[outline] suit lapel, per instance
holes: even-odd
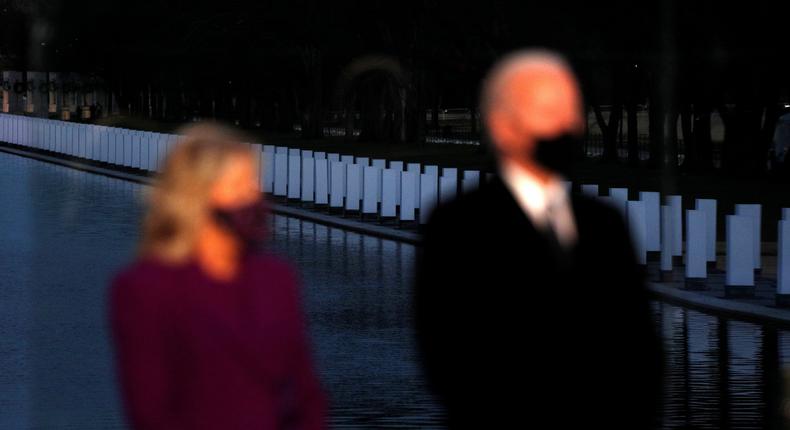
[[[531,236],[537,236],[539,232],[529,217],[518,202],[508,186],[504,182],[497,172],[487,185],[491,191],[491,195],[496,207],[500,208],[502,217],[506,217],[506,219],[516,222],[518,227],[523,227],[525,233]]]
[[[501,216],[506,218],[515,222],[515,227],[523,234],[526,239],[540,241],[555,254],[555,259],[558,263],[560,267],[569,268],[572,264],[577,248],[576,243],[567,250],[562,249],[560,244],[555,240],[553,244],[550,238],[545,234],[537,229],[529,217],[518,202],[508,186],[504,182],[497,172],[486,186],[491,190],[491,194],[496,206],[501,209]],[[577,243],[581,236],[578,228],[579,222],[577,221],[579,210],[578,202],[575,196],[571,195],[569,197],[571,209],[577,226]]]

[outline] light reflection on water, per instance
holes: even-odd
[[[105,315],[105,294],[109,277],[131,257],[136,237],[144,186],[0,153],[0,360],[0,429],[52,428],[61,429],[124,428],[116,387]],[[409,283],[415,252],[415,247],[277,215],[273,219],[273,247],[290,258],[300,267],[317,364],[331,399],[332,422],[336,428],[424,428],[436,426],[442,414],[425,389],[416,364],[409,320]],[[767,394],[779,388],[780,368],[790,358],[790,337],[785,330],[725,319],[655,301],[653,308],[666,343],[668,368],[664,426],[674,428],[689,425],[698,428],[765,428],[767,411],[775,409],[778,399]]]

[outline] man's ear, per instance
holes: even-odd
[[[579,115],[574,118],[569,128],[569,131],[574,134],[578,136],[582,136],[585,132],[586,122],[582,116]]]
[[[507,145],[518,137],[511,117],[503,112],[501,111],[494,111],[489,114],[487,122],[488,130],[492,140],[492,144],[499,147],[503,145]]]

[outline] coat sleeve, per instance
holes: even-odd
[[[454,349],[458,346],[455,337],[458,330],[454,326],[458,316],[454,314],[454,305],[453,301],[462,285],[463,267],[458,267],[458,263],[454,257],[457,247],[454,243],[453,227],[445,215],[446,211],[444,207],[437,207],[423,230],[422,245],[417,250],[413,283],[412,308],[417,348],[425,379],[432,392],[446,404],[452,403],[452,393],[449,389],[452,385],[454,374],[450,364],[453,363]]]
[[[145,294],[154,290],[129,276],[129,272],[116,276],[112,281],[109,304],[111,329],[115,340],[117,369],[122,396],[125,406],[127,417],[132,428],[148,430],[181,428],[172,418],[172,373],[168,366],[167,335],[167,322],[158,295]]]
[[[618,296],[623,298],[619,305],[622,321],[627,321],[625,337],[630,345],[629,367],[623,370],[631,374],[627,379],[633,384],[633,395],[645,400],[638,403],[637,407],[643,409],[634,413],[647,420],[646,428],[654,423],[659,413],[662,400],[665,365],[663,342],[656,324],[653,320],[652,315],[645,268],[638,263],[633,239],[623,217],[617,212],[611,217],[616,220],[612,237],[617,238],[612,249],[615,255],[612,260],[616,266],[612,272],[621,274]]]

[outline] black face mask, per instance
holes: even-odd
[[[234,235],[241,243],[243,253],[252,253],[261,251],[268,234],[267,219],[269,210],[268,203],[262,198],[247,205],[235,208],[220,208],[216,207],[212,208],[212,215],[218,224]]]
[[[554,172],[563,176],[567,179],[571,178],[573,171],[573,158],[574,151],[578,149],[581,140],[577,134],[567,132],[548,139],[537,139],[535,149],[532,155],[533,159],[544,167]]]

